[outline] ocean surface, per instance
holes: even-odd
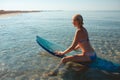
[[[58,63],[59,63],[60,59],[53,56],[49,54],[40,47],[36,42],[36,36],[38,35],[46,39],[62,46],[69,47],[73,39],[74,34],[76,29],[75,28],[72,24],[72,16],[76,14],[80,14],[83,16],[84,20],[84,26],[88,31],[91,44],[97,53],[98,56],[104,59],[120,64],[120,11],[47,11],[43,12],[31,13],[27,13],[19,14],[14,16],[0,17],[0,80],[75,80],[74,78],[76,73],[67,74],[67,72],[63,71],[64,73],[66,72],[66,74],[59,75],[54,77],[45,77],[43,74],[50,71],[55,68]],[[81,78],[79,74],[76,79],[77,80],[102,80],[116,80],[120,79],[119,74],[118,74],[116,78],[116,75],[108,76],[109,73],[105,74],[98,70],[93,69],[89,69]],[[70,54],[68,55],[72,55],[74,54]]]

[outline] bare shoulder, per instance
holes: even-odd
[[[76,29],[76,34],[79,34],[83,32],[81,31],[83,30],[79,29],[77,31]]]

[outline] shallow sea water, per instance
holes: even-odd
[[[71,18],[74,14],[81,13],[84,19],[84,25],[87,30],[88,30],[90,41],[98,56],[100,57],[111,61],[120,64],[120,11],[56,11],[50,12],[44,12],[34,13],[20,14],[13,16],[0,18],[0,80],[100,80],[119,80],[120,78],[120,74],[111,74],[104,71],[99,70],[95,69],[89,69],[83,73],[79,71],[75,71],[71,69],[67,69],[66,67],[63,67],[58,75],[59,76],[52,77],[48,77],[44,76],[44,73],[48,72],[55,68],[58,63],[59,63],[60,59],[50,55],[39,46],[38,45],[35,40],[36,40],[36,35],[43,37],[48,40],[55,42],[55,43],[66,47],[67,48],[71,43],[74,35],[75,29],[72,24]],[[73,54],[68,54],[71,55]]]

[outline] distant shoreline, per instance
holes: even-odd
[[[42,12],[40,11],[35,10],[31,11],[11,11],[13,10],[10,11],[0,10],[0,15],[8,14],[17,13],[25,13],[38,12]]]

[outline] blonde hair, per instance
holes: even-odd
[[[80,25],[81,23],[83,25],[84,24],[83,21],[83,17],[79,14],[77,14],[73,16],[73,19],[78,21]]]

